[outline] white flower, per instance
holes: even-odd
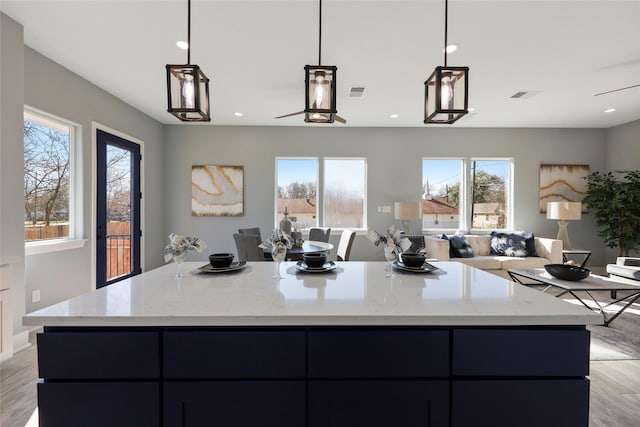
[[[170,261],[174,255],[179,254],[187,250],[196,250],[197,252],[201,252],[208,246],[204,241],[196,237],[184,236],[173,233],[169,235],[170,243],[165,246],[164,253],[165,262]]]
[[[407,238],[401,237],[401,230],[396,230],[395,225],[392,224],[386,231],[385,235],[382,236],[374,230],[369,230],[366,237],[374,244],[377,246],[382,242],[385,246],[385,252],[397,254],[401,253],[407,250],[411,247],[411,241]]]
[[[284,244],[287,249],[291,249],[293,245],[293,241],[292,241],[291,237],[278,228],[276,228],[273,232],[272,236],[268,239],[264,241],[258,246],[264,249],[272,249],[276,243],[280,242]]]

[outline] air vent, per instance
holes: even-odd
[[[519,91],[512,95],[510,98],[517,99],[526,99],[531,98],[535,96],[541,92],[540,90],[529,90],[525,91]]]
[[[350,87],[348,93],[348,97],[357,98],[362,98],[364,94],[366,88],[364,87]]]

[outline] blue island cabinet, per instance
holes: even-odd
[[[432,326],[149,327],[48,327],[37,337],[40,377],[38,396],[41,427],[108,426],[198,427],[203,426],[230,427],[389,427],[461,427],[474,426],[509,427],[587,427],[589,402],[589,333],[584,326],[439,327]]]

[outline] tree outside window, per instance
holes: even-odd
[[[70,199],[70,174],[71,127],[49,119],[25,112],[24,127],[24,198],[25,241],[61,238],[69,237]]]

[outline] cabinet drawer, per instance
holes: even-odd
[[[61,427],[80,426],[103,427],[156,427],[160,425],[160,403],[159,382],[106,382],[102,383],[86,382],[77,383],[71,382],[42,383],[38,383],[38,407],[40,423],[39,427]]]
[[[169,331],[164,333],[163,341],[164,357],[164,378],[171,379],[220,379],[305,378],[305,332],[289,330],[224,330],[222,331]]]
[[[311,381],[309,385],[308,427],[352,427],[356,426],[379,427],[397,426],[402,427],[449,427],[449,382],[444,380],[411,381],[407,380],[329,381]]]
[[[50,379],[112,379],[133,378],[138,379],[159,378],[160,372],[160,356],[159,333],[153,332],[102,332],[44,332],[37,335],[39,374],[41,378]]]
[[[453,332],[453,375],[462,376],[586,376],[589,371],[589,350],[590,332],[585,329],[528,329],[524,330],[494,329],[460,329]]]
[[[228,426],[239,427],[299,427],[305,425],[305,383],[301,381],[213,381],[191,382],[170,381],[164,383],[163,390],[164,427]]]
[[[386,329],[322,330],[309,331],[309,374],[311,378],[402,378],[445,377],[449,375],[449,332],[445,330],[407,330],[390,328]]]
[[[452,382],[452,427],[476,427],[480,426],[503,427],[588,427],[589,409],[589,381],[585,379],[575,379],[569,380],[552,379],[548,380],[494,380],[460,381]]]

